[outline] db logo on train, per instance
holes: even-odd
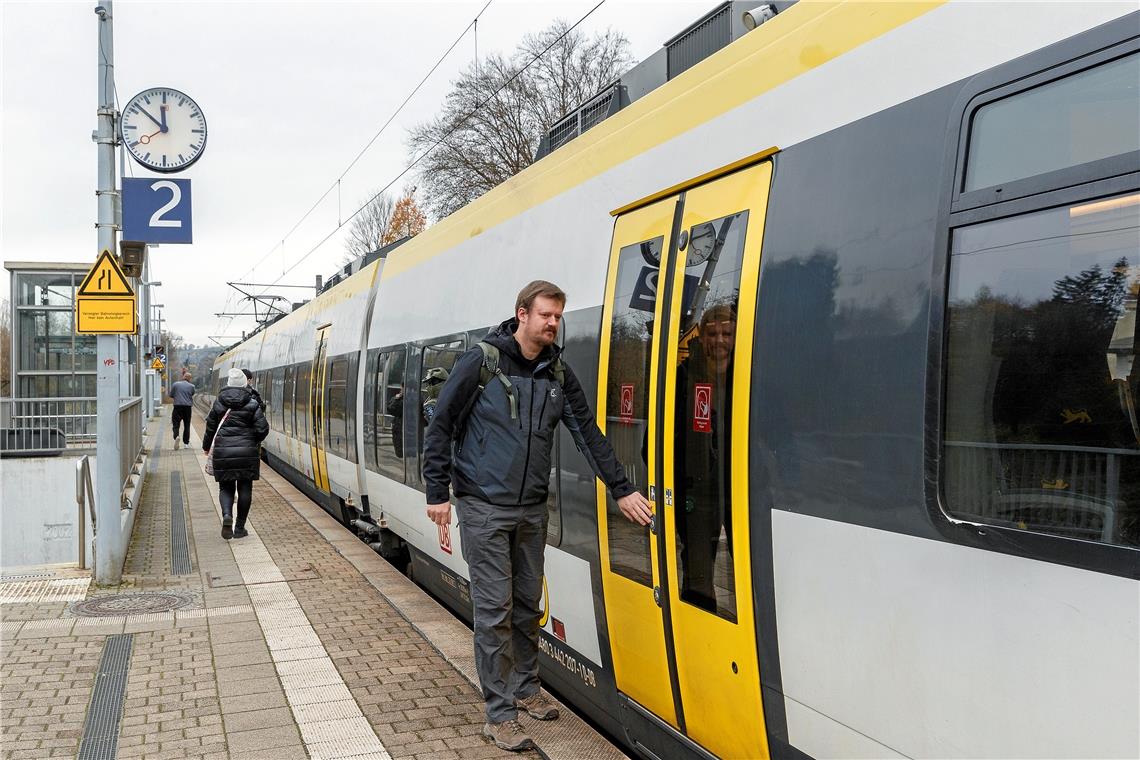
[[[452,550],[449,525],[438,525],[439,543],[441,550],[448,554],[452,554]]]
[[[711,404],[712,388],[711,384],[695,383],[693,419],[693,431],[707,433],[712,433],[711,416]]]

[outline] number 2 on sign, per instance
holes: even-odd
[[[150,218],[149,223],[151,227],[163,227],[182,228],[182,220],[164,219],[163,215],[177,207],[181,201],[181,190],[177,184],[168,180],[154,182],[151,186],[152,191],[157,192],[162,189],[170,190],[171,194],[170,201],[155,211]]]

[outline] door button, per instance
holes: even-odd
[[[672,489],[666,487],[665,492],[665,502],[666,506],[673,506],[673,494]]]
[[[655,586],[653,590],[654,601],[658,607],[661,607],[661,590],[659,586]]]
[[[657,531],[656,514],[651,515],[649,526],[650,530],[653,535],[657,535]]]

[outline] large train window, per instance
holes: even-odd
[[[312,362],[301,362],[295,366],[295,428],[296,438],[303,443],[310,443],[309,426],[309,405],[311,390]]]
[[[943,498],[950,514],[960,519],[1132,547],[1140,547],[1140,366],[1135,361],[1138,343],[1136,310],[1140,281],[1140,193],[1134,192],[961,227],[952,234]]]
[[[973,116],[963,190],[968,192],[1088,163],[1140,150],[1140,54],[1129,55],[984,105]]]
[[[326,391],[327,444],[328,452],[345,459],[348,459],[347,405],[348,361],[346,356],[329,360],[327,372]]]
[[[404,403],[405,395],[404,380],[407,352],[405,348],[401,348],[377,353],[374,378],[375,382],[375,407],[376,471],[399,482],[405,481],[404,434]]]
[[[282,427],[282,431],[287,437],[294,438],[294,404],[295,370],[294,366],[289,366],[284,369],[283,392],[281,407],[283,416]]]
[[[271,393],[273,401],[270,411],[270,423],[279,432],[283,432],[284,424],[285,401],[284,388],[284,368],[275,368],[270,374]]]
[[[465,349],[465,342],[463,338],[424,347],[422,356],[420,378],[420,399],[418,444],[422,463],[422,455],[425,430],[434,415],[436,402],[455,362]]]
[[[649,399],[648,379],[650,369],[654,314],[658,293],[657,282],[664,238],[659,237],[625,246],[619,251],[606,388],[606,435],[630,480],[643,494],[647,493],[649,479],[647,462]],[[607,494],[607,528],[611,571],[647,587],[652,587],[652,576],[649,527],[635,524],[623,516],[611,494]]]

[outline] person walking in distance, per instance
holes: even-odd
[[[180,423],[183,427],[181,443],[188,445],[190,441],[190,427],[193,396],[197,389],[191,381],[191,375],[188,371],[183,373],[181,379],[170,386],[168,392],[173,402],[172,422],[175,451],[179,448],[179,435]]]
[[[476,665],[485,702],[486,723],[482,733],[503,749],[519,751],[534,745],[518,720],[519,709],[542,721],[558,718],[557,706],[541,693],[538,675],[538,639],[548,513],[547,500],[554,439],[559,422],[565,425],[598,478],[608,487],[626,518],[646,526],[652,513],[645,497],[628,480],[609,443],[599,430],[579,381],[562,359],[556,340],[567,296],[554,284],[539,280],[529,284],[517,295],[515,315],[458,358],[439,396],[433,418],[425,436],[423,477],[427,485],[427,516],[440,527],[451,526],[450,485],[458,499],[459,527],[464,557],[469,567],[474,616]]]
[[[227,377],[227,386],[221,390],[207,418],[203,449],[212,459],[213,476],[219,484],[219,496],[223,516],[222,537],[226,540],[248,536],[245,525],[251,506],[253,481],[259,479],[260,456],[260,443],[269,433],[268,422],[248,386],[246,377],[240,368],[230,368]],[[236,524],[233,513],[235,499],[237,504]]]

